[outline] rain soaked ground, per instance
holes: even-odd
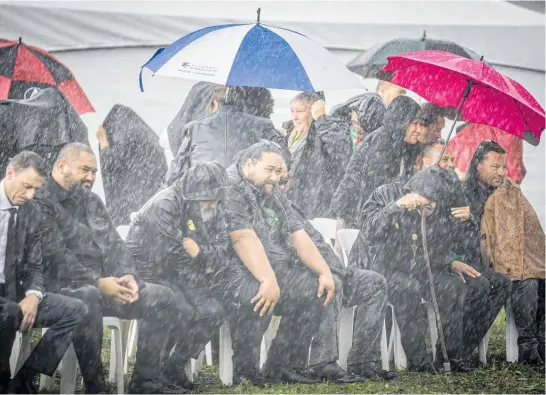
[[[491,334],[488,353],[488,365],[468,374],[454,374],[450,376],[399,372],[395,380],[388,382],[381,380],[367,380],[363,383],[346,385],[329,385],[325,383],[314,385],[277,385],[260,388],[249,385],[242,385],[235,387],[225,387],[221,384],[216,367],[204,367],[197,377],[198,386],[196,393],[352,393],[481,393],[498,394],[503,393],[514,394],[518,393],[545,394],[544,370],[505,362],[504,312],[503,310],[491,328]],[[106,370],[109,365],[110,332],[105,330],[105,335],[103,351],[103,363]],[[128,389],[132,367],[132,363],[129,368],[129,372],[125,377],[125,389]],[[52,393],[59,393],[60,375],[56,376],[56,385]],[[83,393],[80,377],[78,375],[76,393]]]

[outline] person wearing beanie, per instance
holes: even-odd
[[[170,340],[167,346],[167,353],[174,347],[174,351],[163,362],[162,369],[163,379],[169,384],[179,387],[188,388],[190,384],[184,369],[186,362],[192,358],[196,358],[224,322],[225,317],[223,308],[210,290],[211,279],[225,259],[228,245],[223,213],[218,203],[226,199],[228,180],[226,171],[222,166],[214,162],[202,162],[187,170],[182,177],[171,186],[159,192],[144,205],[133,220],[127,237],[126,244],[133,256],[140,278],[162,284],[174,291],[178,310],[178,317],[173,317],[173,324]]]
[[[510,283],[506,277],[489,271],[478,272],[473,266],[473,262],[468,262],[462,251],[465,235],[462,220],[452,215],[451,208],[468,206],[462,186],[454,172],[437,166],[431,166],[414,174],[406,184],[394,183],[381,186],[374,191],[363,207],[361,232],[369,246],[368,268],[384,275],[388,282],[389,302],[394,306],[397,320],[402,336],[402,344],[408,358],[408,369],[414,371],[431,371],[432,367],[428,359],[425,343],[427,331],[426,305],[422,304],[421,299],[431,302],[422,238],[426,237],[428,253],[446,343],[447,353],[454,370],[466,372],[471,370],[470,360],[473,351],[487,332],[506,300]],[[426,235],[421,232],[421,211],[426,207],[432,211],[426,218]],[[436,357],[441,358],[440,347],[436,343]]]

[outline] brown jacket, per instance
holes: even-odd
[[[512,280],[523,280],[531,278],[545,278],[545,235],[538,218],[530,203],[525,197],[516,183],[507,179],[503,186],[499,187],[488,199],[485,204],[481,225],[481,250],[483,262],[492,265],[495,271],[507,275]]]

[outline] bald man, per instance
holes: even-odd
[[[419,156],[416,163],[416,169],[421,170],[432,166],[437,163],[444,144],[443,140],[439,139],[434,142],[425,146],[422,155]],[[448,170],[455,171],[455,167],[454,162],[455,158],[449,149],[447,147],[443,154],[441,159],[438,164],[442,168],[447,168]]]
[[[97,162],[94,153],[88,146],[78,143],[66,145],[60,152],[50,177],[37,192],[36,199],[42,213],[43,221],[42,240],[43,244],[44,284],[46,291],[59,293],[82,300],[88,308],[88,312],[75,332],[73,341],[87,393],[102,393],[108,391],[100,364],[103,335],[103,316],[112,316],[127,319],[140,319],[137,357],[129,392],[136,393],[163,393],[170,392],[160,383],[160,353],[166,345],[170,330],[169,321],[175,314],[174,295],[170,288],[140,281],[137,277],[131,254],[117,233],[101,199],[91,191],[97,173]]]

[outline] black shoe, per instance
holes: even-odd
[[[316,378],[309,377],[303,372],[298,371],[294,369],[286,367],[277,366],[265,369],[265,376],[273,380],[282,384],[317,384],[321,381]]]
[[[170,384],[166,384],[158,380],[148,380],[136,381],[132,380],[129,386],[128,392],[134,394],[183,394],[189,392],[189,390],[185,388]]]
[[[520,347],[519,352],[518,362],[525,364],[532,365],[543,365],[544,363],[537,349],[535,348],[530,349],[526,350],[522,350]]]
[[[8,370],[9,371],[4,371],[0,372],[0,394],[5,394],[8,392],[10,383],[11,372]]]
[[[269,381],[264,377],[257,371],[256,372],[242,373],[234,373],[233,380],[233,386],[237,386],[241,384],[247,384],[252,385],[258,387],[264,387]]]
[[[36,394],[38,393],[32,382],[28,380],[23,380],[15,379],[11,381],[9,386],[8,393],[13,394]]]
[[[185,388],[189,390],[193,390],[197,388],[197,384],[192,382],[187,376],[185,368],[179,369],[168,369],[168,368],[163,371],[161,382],[162,381],[166,387],[176,387]]]
[[[350,374],[343,369],[335,362],[331,362],[318,367],[314,367],[310,369],[311,373],[315,375],[318,379],[322,380],[326,380],[331,383],[347,384],[351,383],[355,383],[364,381],[364,378],[358,375]]]
[[[474,370],[470,362],[466,360],[462,359],[452,359],[450,362],[451,371],[453,371],[463,373],[469,373],[473,371]]]
[[[372,362],[371,363],[355,364],[348,366],[348,372],[351,374],[360,376],[364,378],[374,379],[393,380],[397,376],[395,372],[383,370],[378,367],[376,363]]]

